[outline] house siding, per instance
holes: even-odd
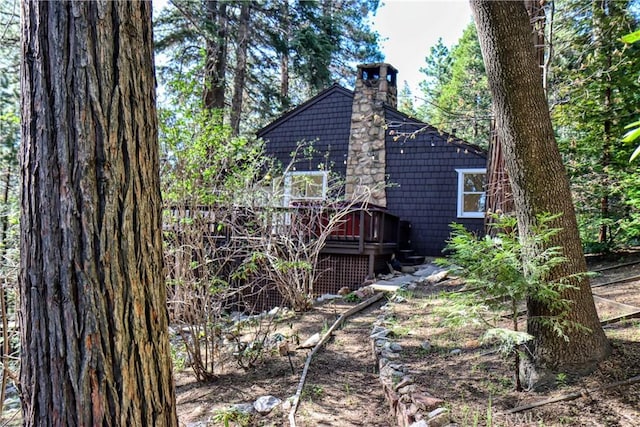
[[[437,129],[409,118],[390,107],[385,107],[386,121],[400,126],[389,127],[395,134],[387,132],[385,140],[386,154],[386,172],[390,186],[386,192],[387,209],[393,214],[411,223],[411,246],[418,254],[440,256],[450,234],[450,224],[454,221],[464,225],[469,229],[481,233],[484,225],[484,219],[457,218],[457,168],[486,168],[486,155],[476,148],[446,134],[441,134]],[[277,120],[257,134],[266,141],[266,151],[286,166],[289,162],[298,141],[313,141],[317,154],[310,160],[297,160],[296,170],[315,170],[328,159],[332,170],[344,177],[346,170],[345,162],[348,150],[353,93],[338,86],[334,86],[297,109]],[[414,138],[397,138],[399,132],[419,131]]]
[[[449,136],[431,127],[416,133],[414,138],[397,137],[399,132],[409,132],[424,128],[424,124],[416,125],[410,124],[403,115],[388,111],[387,120],[397,124],[408,123],[399,127],[394,127],[396,135],[387,134],[386,145],[387,173],[390,185],[387,191],[387,206],[391,213],[411,222],[411,246],[418,253],[424,255],[441,255],[450,233],[450,223],[455,222],[465,225],[471,231],[482,232],[484,225],[484,219],[466,218],[457,218],[457,168],[486,168],[486,157],[475,149],[453,141],[448,142]]]
[[[350,92],[338,86],[334,86],[322,95],[308,108],[303,107],[285,120],[278,120],[257,134],[266,141],[266,152],[276,158],[285,168],[292,159],[291,154],[301,141],[311,142],[316,152],[312,159],[298,158],[295,164],[296,170],[317,170],[326,163],[330,170],[344,176],[346,172],[346,163],[349,139],[353,96]]]

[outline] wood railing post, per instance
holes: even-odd
[[[360,209],[359,240],[359,252],[361,255],[364,251],[364,216],[365,212],[364,209]]]

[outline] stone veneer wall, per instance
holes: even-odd
[[[351,121],[351,127],[346,174],[346,194],[348,198],[354,198],[363,193],[371,192],[368,202],[386,207],[386,197],[385,184],[386,180],[385,119],[384,104],[386,103],[394,107],[397,102],[397,88],[387,82],[387,73],[391,67],[387,64],[374,64],[359,67],[354,93]],[[378,68],[380,73],[377,79],[363,79],[363,68],[367,70]]]

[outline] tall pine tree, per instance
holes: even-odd
[[[489,137],[491,114],[491,105],[486,76],[475,28],[472,22],[464,31],[458,43],[449,50],[443,45],[441,39],[431,50],[430,54],[426,59],[426,66],[420,70],[428,77],[421,85],[425,102],[422,112],[424,119],[431,124],[470,142],[486,147],[489,142]]]
[[[161,75],[166,81],[186,73],[202,82],[204,90],[216,93],[205,93],[205,99],[217,100],[206,104],[225,110],[236,132],[263,124],[292,105],[301,102],[337,80],[348,81],[353,74],[353,63],[381,61],[382,57],[378,47],[378,35],[370,29],[368,18],[378,8],[378,2],[374,0],[364,2],[355,0],[316,2],[309,1],[285,2],[271,0],[246,2],[196,2],[185,0],[174,0],[159,16],[156,26],[157,48],[169,58],[161,68]],[[210,12],[203,15],[202,9]],[[224,101],[220,96],[224,91]]]
[[[554,121],[558,126],[558,138],[569,171],[584,243],[589,250],[609,250],[628,243],[640,233],[640,225],[634,211],[633,187],[638,185],[636,169],[627,162],[634,146],[620,142],[625,127],[637,114],[640,103],[640,85],[637,79],[637,71],[640,64],[640,46],[630,46],[625,50],[620,38],[637,27],[638,23],[632,12],[632,2],[616,0],[601,0],[592,2],[576,1],[557,3],[554,24],[555,31],[554,52],[551,70],[550,93]]]

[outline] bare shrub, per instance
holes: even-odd
[[[247,319],[238,313],[255,313],[264,309],[265,303],[283,305],[299,310],[309,309],[314,292],[314,283],[321,272],[317,267],[320,253],[329,235],[343,223],[356,204],[366,205],[366,193],[349,202],[342,202],[342,182],[327,171],[326,199],[290,203],[285,196],[284,178],[289,170],[275,167],[266,156],[261,142],[232,136],[215,112],[201,110],[196,101],[192,106],[182,106],[179,111],[164,111],[162,123],[164,223],[165,239],[165,261],[171,323],[178,333],[196,378],[202,380],[213,378],[232,360],[243,368],[252,368],[277,342],[271,335],[278,312]],[[302,143],[292,156],[313,154],[313,146]]]

